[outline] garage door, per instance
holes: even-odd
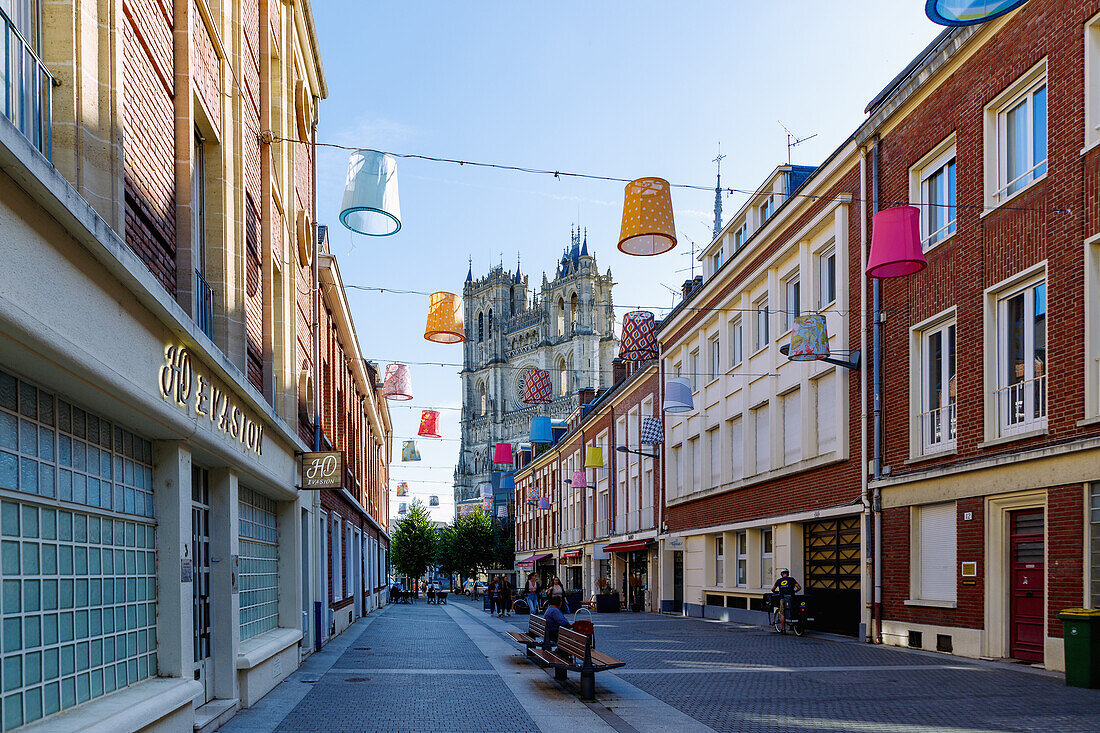
[[[860,515],[804,524],[805,572],[805,592],[812,597],[812,604],[815,621],[811,627],[820,630],[851,635],[857,635],[860,618]]]

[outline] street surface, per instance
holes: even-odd
[[[597,648],[628,663],[626,667],[596,676],[597,702],[579,701],[575,673],[563,689],[548,672],[535,668],[503,631],[526,626],[527,616],[493,619],[472,601],[453,598],[446,607],[425,604],[389,606],[350,627],[251,709],[240,711],[223,731],[542,731],[546,733],[661,731],[688,733],[695,731],[853,731],[875,733],[1026,731],[1066,733],[1100,731],[1100,691],[1066,688],[1061,676],[1027,667],[976,661],[946,655],[867,645],[829,636],[785,637],[759,628],[650,614],[601,614],[594,617]]]

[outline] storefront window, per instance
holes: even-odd
[[[254,491],[242,488],[239,493],[239,554],[240,638],[244,640],[278,627],[278,553],[276,515],[276,502]]]

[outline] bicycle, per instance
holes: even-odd
[[[805,634],[805,621],[800,612],[791,610],[791,603],[794,597],[790,596],[780,595],[777,602],[773,599],[772,624],[778,634],[785,634],[788,626],[798,638]]]

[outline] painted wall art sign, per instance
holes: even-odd
[[[184,346],[170,345],[165,348],[165,365],[161,367],[159,374],[159,387],[163,398],[197,416],[209,419],[214,427],[249,451],[262,456],[264,426],[242,407],[235,399],[234,395],[218,386],[210,376],[194,368],[189,350]]]

